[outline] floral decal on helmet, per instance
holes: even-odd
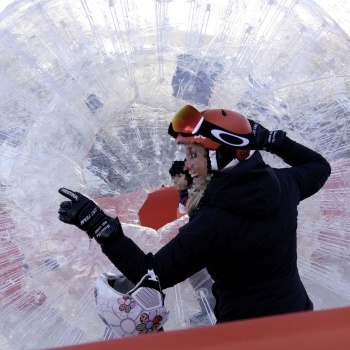
[[[143,334],[157,332],[158,330],[161,326],[160,322],[163,320],[162,316],[158,315],[157,316],[157,311],[152,311],[148,314],[144,312],[140,317],[140,321],[141,323],[136,326],[136,330],[138,330],[139,334]]]
[[[105,324],[119,337],[124,337],[142,334],[151,334],[160,330],[168,319],[168,312],[164,306],[159,303],[162,298],[161,292],[155,288],[151,296],[155,296],[154,300],[148,299],[149,293],[148,287],[141,286],[137,287],[136,291],[127,293],[121,292],[111,287],[110,281],[115,281],[117,275],[106,273],[101,273],[97,279],[94,291],[95,296],[96,308],[98,314]],[[152,275],[150,271],[150,274],[145,275],[141,282],[145,279],[149,279]]]
[[[129,313],[132,309],[136,307],[136,303],[130,296],[126,295],[122,296],[124,297],[118,299],[118,303],[120,304],[119,309],[120,311],[124,311],[127,313]]]

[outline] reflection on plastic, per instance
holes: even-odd
[[[0,117],[0,323],[2,328],[1,349],[47,348],[89,342],[110,337],[94,308],[93,287],[98,274],[105,271],[118,272],[100,251],[100,247],[93,242],[91,251],[85,234],[57,221],[57,210],[60,199],[56,189],[63,187],[73,188],[94,198],[108,214],[120,217],[127,235],[135,239],[144,251],[155,251],[177,233],[177,228],[187,221],[184,217],[156,229],[141,226],[139,212],[149,193],[171,185],[168,170],[173,159],[181,156],[182,152],[167,135],[168,125],[175,111],[185,104],[194,104],[200,111],[210,107],[232,109],[259,121],[269,129],[278,128],[286,130],[291,137],[321,152],[331,163],[332,175],[322,191],[299,205],[298,266],[304,283],[317,310],[350,305],[350,226],[349,222],[350,180],[349,142],[350,78],[347,74],[350,63],[348,38],[326,13],[311,1],[247,1],[197,0],[155,1],[151,0],[89,1],[39,0],[32,2],[18,0],[0,16],[0,55]],[[213,323],[207,310],[211,307],[210,278],[193,278],[165,291],[171,316],[165,326],[167,330]],[[263,157],[274,166],[284,166],[280,160],[268,154]],[[175,300],[179,300],[178,309],[174,310]]]

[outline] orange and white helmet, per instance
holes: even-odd
[[[245,160],[250,155],[250,151],[254,136],[249,121],[242,115],[233,111],[222,109],[210,109],[200,112],[191,105],[186,105],[177,111],[169,126],[168,133],[175,139],[178,144],[187,143],[195,143],[203,145],[207,150],[217,150],[220,146],[236,149],[236,158],[241,161]]]
[[[119,337],[150,333],[154,333],[160,330],[168,318],[168,312],[164,306],[164,295],[161,291],[159,281],[153,270],[148,270],[148,272],[135,287],[125,276],[108,273],[103,273],[97,278],[94,291],[97,312],[106,325]]]

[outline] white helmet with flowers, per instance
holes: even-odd
[[[125,276],[106,273],[102,273],[97,279],[94,292],[97,312],[101,318],[117,336],[122,337],[146,333],[152,333],[156,332],[163,327],[168,318],[168,312],[164,306],[164,295],[161,290],[159,281],[153,270],[148,270],[148,272],[135,287]]]

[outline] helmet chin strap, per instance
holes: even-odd
[[[216,158],[216,151],[212,150],[209,150],[209,158],[211,166],[211,170],[218,170],[218,166]]]
[[[237,166],[240,162],[238,159],[235,158],[230,161],[232,162],[230,162],[221,169],[224,169],[229,168]]]
[[[232,159],[225,164],[218,164],[218,158],[217,151],[210,150],[209,153],[209,158],[211,166],[211,170],[220,170],[232,167],[234,167],[240,163],[240,162],[236,157],[234,154]],[[254,152],[255,151],[251,151],[250,155],[245,159],[249,159],[252,155]]]
[[[236,157],[228,159],[227,160],[227,156],[225,160],[224,160],[221,158],[217,151],[210,150],[209,153],[209,157],[211,168],[211,170],[220,170],[224,169],[229,166],[237,165],[239,162],[236,158]]]
[[[231,163],[233,159],[236,159],[236,149],[222,145],[217,149],[215,151],[216,169],[214,170],[221,170],[226,167],[229,163]]]

